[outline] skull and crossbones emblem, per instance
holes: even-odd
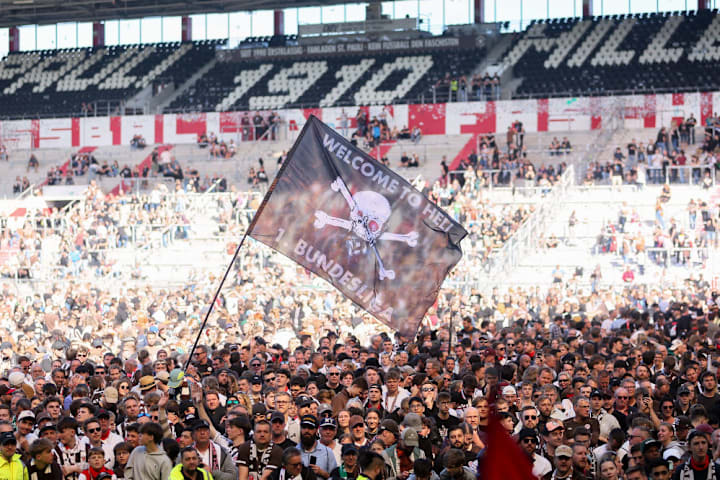
[[[412,247],[417,246],[418,233],[414,231],[404,234],[385,232],[385,226],[391,215],[392,210],[388,201],[383,195],[373,191],[361,191],[351,195],[345,184],[339,176],[331,184],[331,189],[341,194],[350,208],[350,219],[344,219],[331,216],[321,210],[316,211],[314,224],[315,228],[320,229],[326,226],[333,226],[352,232],[363,241],[367,243],[373,251],[378,262],[379,271],[378,275],[380,280],[395,278],[395,272],[385,268],[376,246],[377,240],[386,240],[403,242]]]

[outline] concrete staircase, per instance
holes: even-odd
[[[151,109],[156,113],[163,113],[166,108],[177,98],[181,95],[191,86],[212,68],[214,67],[218,60],[215,58],[202,67],[194,74],[179,86],[176,86],[172,94],[164,96],[158,99],[158,102],[151,102]]]

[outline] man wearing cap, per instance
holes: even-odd
[[[352,439],[354,445],[359,449],[364,449],[370,444],[365,434],[366,432],[364,418],[358,415],[354,415],[350,417],[349,426]]]
[[[342,459],[341,464],[331,472],[331,480],[355,480],[359,474],[359,467],[358,462],[359,450],[352,444],[344,444],[341,451]]]
[[[536,431],[532,429],[523,428],[519,433],[518,440],[521,448],[528,456],[533,465],[532,473],[538,478],[542,478],[546,475],[552,472],[552,465],[549,460],[537,453],[539,441]]]
[[[271,440],[271,425],[265,420],[255,422],[253,438],[242,445],[238,448],[239,480],[247,480],[251,475],[254,480],[266,480],[277,469],[281,466],[283,451],[279,446],[274,444]]]
[[[379,428],[378,435],[382,440],[386,448],[387,449],[396,444],[400,437],[400,432],[398,424],[394,420],[390,419],[386,419],[381,422]]]
[[[317,419],[311,415],[305,415],[301,417],[301,440],[298,446],[301,452],[303,464],[312,470],[320,478],[328,479],[331,473],[337,466],[335,455],[332,450],[318,441],[317,436]]]
[[[272,442],[280,447],[283,451],[288,448],[296,446],[298,442],[294,442],[288,438],[285,425],[286,417],[282,412],[274,411],[271,415],[270,420],[272,436]]]
[[[425,458],[425,453],[419,447],[419,435],[413,428],[405,428],[399,438],[396,444],[392,445],[383,452],[386,462],[390,467],[394,478],[400,477],[407,478],[412,471],[413,462],[417,459],[421,458]]]
[[[553,461],[555,458],[555,450],[564,443],[564,425],[559,421],[554,419],[547,422],[546,423],[543,430],[543,435],[544,443],[542,449],[543,455],[549,460]]]
[[[338,465],[342,462],[341,451],[342,445],[338,442],[335,439],[337,432],[337,424],[334,418],[330,417],[320,418],[319,430],[320,436],[320,442],[327,447],[332,450],[335,456],[336,462]]]
[[[554,458],[555,462],[555,468],[550,477],[550,480],[584,480],[583,476],[573,470],[573,452],[572,448],[566,445],[560,445],[555,450]]]
[[[20,442],[22,451],[27,451],[31,443],[37,439],[37,435],[33,431],[35,424],[35,417],[31,410],[23,410],[17,417],[16,423],[18,436],[21,438]]]
[[[230,454],[221,446],[210,439],[210,426],[208,422],[204,420],[199,420],[193,426],[193,438],[195,447],[205,468],[211,472],[213,478],[221,480],[236,480],[238,476],[238,471]]]
[[[0,478],[8,480],[29,480],[29,474],[27,468],[21,460],[21,456],[17,451],[17,441],[13,432],[4,432],[0,434]]]

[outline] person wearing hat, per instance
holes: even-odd
[[[401,467],[400,456],[412,462],[420,458],[425,458],[425,454],[423,450],[419,448],[419,435],[413,428],[405,428],[395,444],[387,448],[383,453],[387,464],[389,465],[394,477],[399,477],[402,475],[406,477],[413,472],[407,471],[401,471]]]
[[[696,429],[691,431],[688,437],[688,448],[690,456],[686,461],[679,466],[673,475],[673,480],[695,480],[700,479],[715,480],[720,478],[720,464],[714,461],[710,453],[710,437],[707,433],[700,429]]]
[[[542,431],[544,443],[543,443],[542,452],[548,460],[553,460],[555,457],[555,449],[564,443],[564,426],[559,420],[551,419],[550,421],[546,422]]]
[[[690,416],[690,408],[692,407],[691,400],[691,396],[692,398],[690,387],[686,384],[682,384],[677,391],[677,400],[675,404],[675,412],[676,416]]]
[[[395,445],[398,440],[400,436],[399,426],[394,420],[390,419],[385,419],[380,423],[379,432],[379,438],[381,438],[387,449],[388,448]]]
[[[354,415],[350,417],[348,426],[350,430],[350,434],[352,438],[353,443],[357,448],[362,449],[366,448],[368,446],[369,442],[366,436],[366,428],[364,420],[360,415]]]
[[[320,418],[319,428],[320,442],[324,445],[332,450],[335,455],[336,461],[338,465],[342,462],[341,451],[342,446],[335,438],[337,434],[337,423],[334,418],[330,417]]]
[[[14,432],[2,432],[0,435],[0,478],[10,480],[28,480],[29,476],[27,467],[22,463],[21,456],[17,451],[17,441]]]
[[[331,472],[331,480],[355,480],[358,476],[360,472],[358,463],[359,451],[353,444],[343,444],[341,451],[341,462],[339,466]]]
[[[325,479],[329,478],[331,472],[337,467],[337,463],[334,452],[329,448],[318,441],[317,435],[318,425],[316,417],[309,415],[305,415],[300,418],[301,436],[301,440],[298,446],[301,452],[303,464],[314,472],[317,477]]]
[[[238,471],[232,458],[227,450],[210,439],[210,424],[204,420],[198,420],[193,426],[193,434],[194,446],[198,452],[203,465],[211,472],[213,478],[221,480],[237,480],[238,475]]]
[[[246,442],[238,448],[237,457],[239,476],[239,480],[248,480],[251,475],[254,480],[266,479],[281,467],[283,452],[282,448],[272,442],[271,431],[271,425],[266,419],[255,422],[252,439]]]
[[[518,441],[521,448],[528,456],[529,460],[533,463],[533,468],[532,473],[538,478],[542,478],[552,472],[552,465],[549,460],[537,453],[539,441],[536,431],[532,429],[524,428],[520,430],[518,437]]]
[[[290,447],[294,447],[298,444],[289,439],[286,429],[286,416],[281,412],[275,411],[270,415],[270,420],[272,436],[272,440],[274,444],[280,446],[284,450]]]
[[[31,410],[24,410],[17,415],[16,423],[17,431],[20,437],[23,437],[21,441],[21,446],[25,452],[30,444],[35,441],[38,437],[33,431],[35,426],[35,417]]]
[[[580,473],[573,471],[573,452],[572,448],[566,445],[560,445],[555,449],[554,458],[555,468],[550,478],[554,480],[584,480],[584,477]]]

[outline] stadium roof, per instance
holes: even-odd
[[[153,16],[189,15],[199,13],[218,13],[248,10],[277,9],[347,3],[347,1],[331,0],[0,0],[0,27],[6,27],[30,24],[45,24],[81,21],[80,22]]]

